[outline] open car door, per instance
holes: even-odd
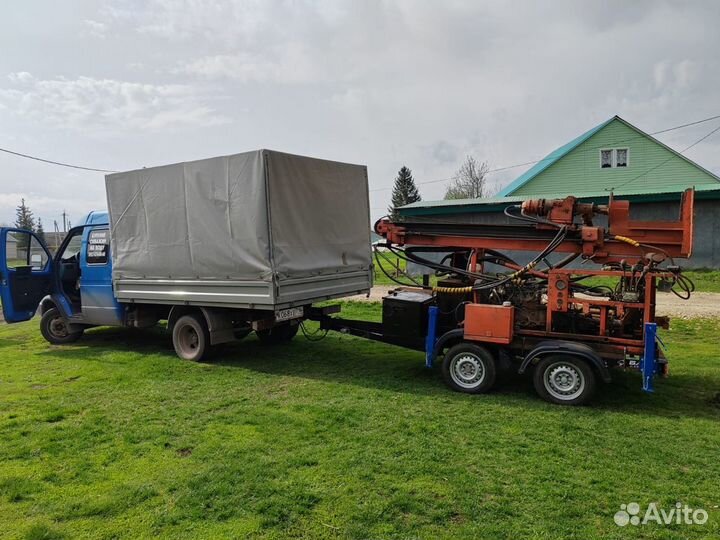
[[[9,323],[25,321],[31,319],[35,314],[42,298],[51,292],[54,286],[53,261],[50,253],[43,241],[31,231],[9,228],[0,228],[0,295],[4,319]]]

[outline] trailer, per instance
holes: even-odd
[[[555,200],[529,200],[505,209],[512,224],[494,225],[379,220],[373,229],[385,240],[374,254],[382,270],[384,252],[435,270],[434,284],[392,277],[399,285],[383,299],[381,323],[343,319],[338,305],[318,302],[369,291],[372,278],[366,168],[265,151],[107,176],[109,213],[89,213],[84,224],[72,230],[53,259],[34,233],[15,229],[0,229],[0,293],[7,322],[27,320],[40,310],[42,335],[53,344],[72,343],[89,327],[103,325],[146,327],[165,319],[179,357],[190,360],[210,359],[222,344],[255,332],[264,344],[291,341],[306,320],[318,321],[321,332],[335,331],[424,352],[425,364],[431,368],[438,362],[446,384],[455,391],[478,394],[494,389],[499,371],[531,372],[537,393],[548,402],[564,405],[587,404],[600,384],[611,382],[613,369],[639,371],[644,391],[654,391],[654,377],[668,375],[668,362],[657,339],[657,327],[667,327],[670,319],[655,315],[656,294],[659,288],[689,299],[694,287],[675,260],[689,257],[692,250],[694,190],[683,193],[678,220],[640,221],[631,219],[629,202],[609,196],[607,204],[584,203],[571,196]],[[24,251],[27,260],[10,260],[7,248],[11,236]],[[519,264],[505,252],[518,250],[535,253],[528,263]],[[439,263],[429,253],[443,253]]]
[[[532,372],[535,389],[544,400],[563,405],[582,405],[591,399],[599,383],[610,383],[613,369],[640,371],[643,391],[654,392],[654,377],[668,374],[668,362],[657,336],[657,327],[669,328],[669,318],[655,315],[657,288],[689,300],[695,287],[674,260],[691,256],[693,232],[694,192],[691,188],[682,195],[678,220],[632,221],[629,202],[615,199],[611,193],[607,205],[582,203],[572,196],[554,200],[538,199],[507,207],[506,214],[515,224],[496,225],[378,220],[374,231],[385,239],[384,249],[402,259],[435,269],[436,285],[422,284],[408,276],[404,283],[388,274],[400,287],[383,299],[382,323],[347,320],[324,313],[314,313],[322,328],[423,351],[428,368],[440,357],[442,374],[447,385],[455,391],[477,394],[493,389],[499,371]],[[534,251],[534,257],[524,265],[517,264],[504,251]],[[592,268],[571,267],[576,260],[591,263]],[[501,273],[484,270],[490,264],[507,269]],[[606,215],[607,226],[598,226],[592,220]],[[440,264],[427,255],[431,253],[445,254]],[[549,260],[553,253],[565,255],[554,263]],[[375,252],[382,269],[383,252]]]

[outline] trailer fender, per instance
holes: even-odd
[[[441,335],[437,340],[434,346],[430,360],[432,363],[442,352],[442,351],[452,343],[462,341],[464,337],[464,330],[461,328],[457,329],[451,330]]]
[[[524,373],[529,366],[535,363],[542,357],[550,354],[557,355],[564,355],[578,356],[587,360],[590,365],[595,368],[601,378],[605,383],[609,383],[611,380],[610,372],[602,358],[589,346],[584,344],[567,341],[557,340],[545,341],[540,343],[525,356],[518,371],[519,374]]]
[[[229,342],[234,340],[233,315],[231,311],[223,308],[213,308],[178,305],[172,308],[168,316],[168,329],[170,332],[179,318],[185,315],[198,312],[202,314],[207,324],[210,337],[210,342],[212,345]]]

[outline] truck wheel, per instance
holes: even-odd
[[[263,344],[270,345],[288,342],[294,338],[298,331],[300,325],[296,324],[285,323],[283,324],[279,324],[268,329],[255,331],[258,337]]]
[[[486,348],[470,343],[460,343],[450,348],[443,358],[442,371],[445,382],[452,389],[459,392],[478,394],[487,392],[493,387],[496,377],[496,363],[494,357]]]
[[[68,329],[68,322],[61,314],[58,309],[53,307],[49,309],[42,315],[40,323],[40,328],[42,336],[51,344],[58,345],[71,343],[76,341],[83,335],[83,330],[71,332]]]
[[[178,319],[173,328],[172,338],[174,347],[178,356],[183,359],[193,361],[200,361],[210,353],[211,349],[209,333],[204,316],[196,314],[183,315]]]
[[[596,386],[596,377],[590,366],[581,358],[568,355],[556,355],[543,358],[535,368],[533,378],[536,391],[545,400],[552,403],[564,405],[581,405],[587,403],[594,393]]]

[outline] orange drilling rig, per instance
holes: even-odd
[[[535,388],[541,397],[557,404],[576,405],[588,402],[600,381],[610,382],[612,368],[640,370],[645,391],[653,391],[653,376],[667,374],[668,364],[658,344],[657,326],[667,327],[669,318],[655,316],[656,294],[659,287],[688,299],[694,288],[674,260],[689,257],[692,249],[694,191],[688,189],[682,196],[678,221],[638,221],[630,218],[630,202],[609,197],[607,204],[582,203],[572,196],[557,200],[535,199],[505,209],[510,223],[498,225],[378,220],[374,230],[386,240],[375,250],[381,270],[388,254],[434,269],[436,284],[420,283],[409,276],[404,280],[387,275],[401,286],[383,298],[383,323],[352,321],[330,316],[331,308],[314,312],[322,327],[424,351],[428,368],[441,356],[443,377],[452,390],[481,394],[493,388],[499,370],[532,371]],[[530,262],[517,263],[508,252],[534,252]],[[427,255],[434,252],[443,254],[439,263]],[[552,254],[566,254],[561,260],[551,263]],[[598,226],[598,216],[606,216],[606,225]]]

